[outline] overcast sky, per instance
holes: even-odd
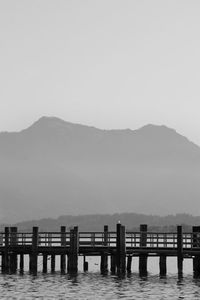
[[[78,0],[0,0],[0,131],[17,131],[29,126],[33,122],[43,115],[60,117],[68,121],[90,125],[102,128],[128,128],[135,129],[148,123],[163,124],[174,128],[179,132],[200,145],[200,0],[187,0],[145,0]]]

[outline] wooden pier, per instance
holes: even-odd
[[[56,257],[60,255],[60,270],[62,274],[69,273],[78,273],[78,260],[79,256],[83,256],[83,270],[88,271],[88,263],[86,259],[89,256],[97,256],[101,257],[100,270],[104,275],[110,271],[113,274],[123,274],[131,272],[132,262],[132,257],[139,257],[139,274],[143,276],[147,275],[148,270],[147,265],[149,256],[155,256],[159,257],[159,261],[160,275],[165,276],[167,272],[167,257],[177,257],[177,271],[180,276],[183,272],[183,259],[188,258],[193,259],[193,270],[195,278],[200,276],[200,226],[194,226],[192,232],[186,233],[182,233],[182,226],[177,226],[177,232],[166,233],[154,232],[148,232],[147,224],[141,224],[139,232],[127,232],[124,225],[116,224],[116,231],[109,231],[108,226],[104,226],[104,231],[100,232],[79,232],[77,226],[72,229],[68,232],[65,226],[62,225],[59,232],[40,232],[38,227],[33,227],[32,232],[18,232],[17,227],[6,227],[4,232],[0,232],[0,244],[1,266],[2,273],[15,273],[19,270],[22,275],[24,271],[24,256],[29,255],[29,271],[33,274],[37,274],[38,268],[38,255],[43,257],[42,264],[43,272],[47,273],[47,262],[50,257],[51,261],[51,272],[55,272]]]

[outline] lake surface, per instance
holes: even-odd
[[[79,272],[77,276],[63,275],[58,271],[54,274],[50,274],[50,264],[49,267],[49,273],[45,275],[41,273],[42,262],[40,258],[39,263],[39,271],[37,276],[29,275],[28,271],[27,262],[26,265],[27,269],[23,275],[0,275],[0,299],[82,299],[86,300],[103,299],[169,299],[200,299],[200,279],[193,279],[192,266],[192,259],[184,259],[184,269],[183,278],[178,278],[175,258],[167,258],[168,275],[164,278],[160,278],[159,273],[159,263],[158,258],[148,258],[148,268],[149,272],[147,277],[140,278],[138,274],[138,258],[133,258],[132,273],[124,277],[113,276],[109,274],[105,276],[101,275],[99,271],[99,258],[89,257],[86,259],[89,263],[89,272],[85,273],[82,270],[82,258],[79,259]],[[57,258],[56,265],[57,270],[59,270],[59,261]]]

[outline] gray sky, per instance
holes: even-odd
[[[35,0],[0,0],[0,131],[6,130],[11,131],[20,130],[28,126],[41,116],[47,115],[60,117],[68,121],[91,125],[102,128],[130,128],[135,129],[148,123],[164,124],[175,129],[200,145],[200,1],[188,0],[136,0]]]

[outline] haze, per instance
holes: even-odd
[[[200,127],[199,109],[200,41],[199,37],[200,25],[200,1],[149,1],[103,0],[99,1],[39,0],[1,0],[0,6],[0,131],[17,131],[27,127],[42,115],[56,116],[72,122],[91,125],[101,128],[128,128],[135,129],[149,123],[166,125],[173,128],[193,141],[200,144],[199,125]]]

